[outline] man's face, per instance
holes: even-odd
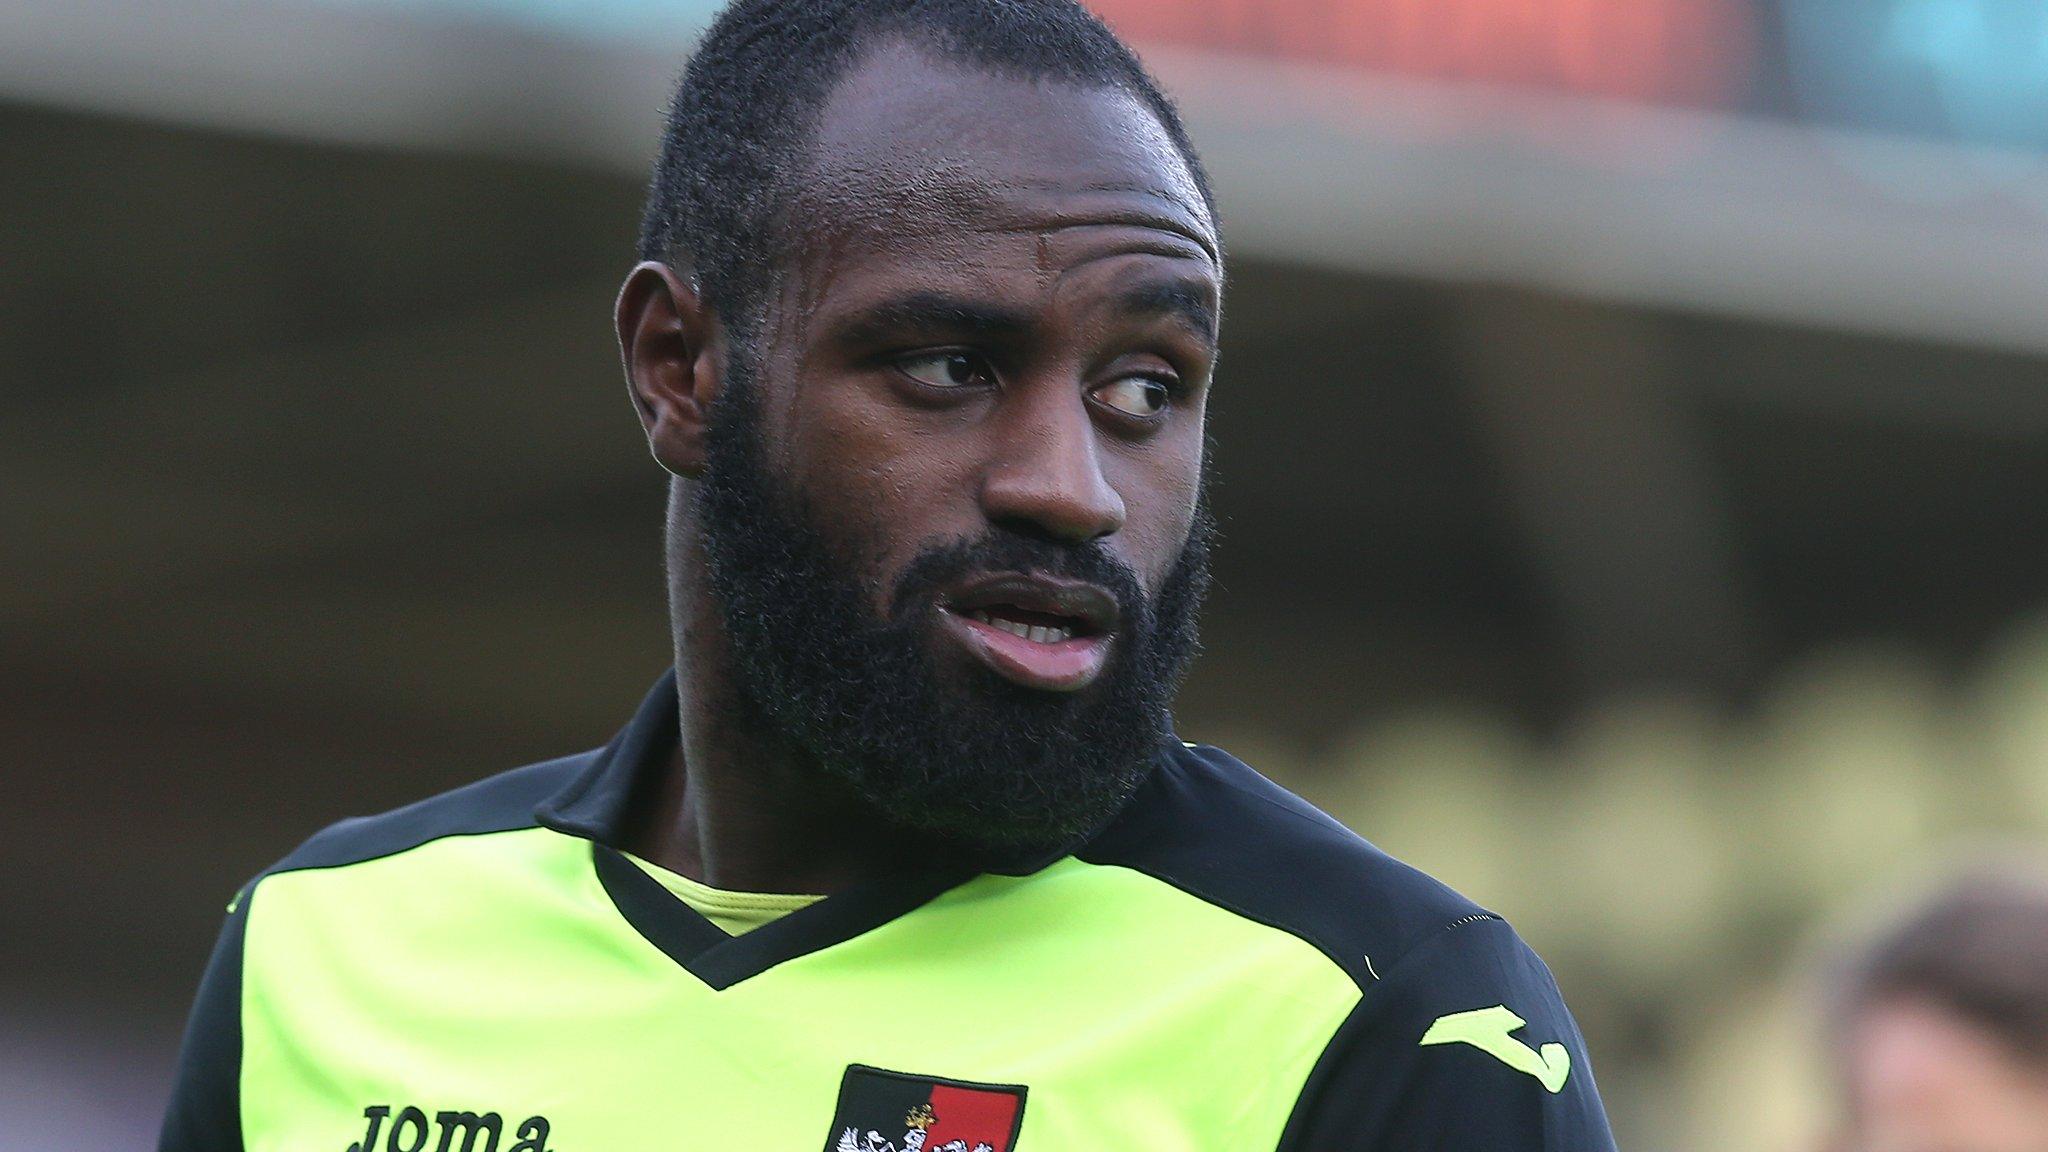
[[[1166,728],[1166,701],[1193,648],[1193,618],[1203,583],[1203,415],[1222,283],[1212,224],[1183,162],[1152,114],[1126,94],[1000,78],[889,45],[848,76],[823,113],[787,273],[750,349],[734,353],[714,416],[709,469],[699,488],[700,524],[745,690],[772,720],[903,824],[986,845],[1045,845],[1083,831],[1113,810],[1141,778]]]
[[[2048,1069],[2028,1065],[1992,1036],[1939,1007],[1915,999],[1878,1002],[1864,1011],[1848,1038],[1845,1069],[1849,1088],[1850,1131],[1841,1143],[1843,1152],[2048,1152]]]

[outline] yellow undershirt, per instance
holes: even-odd
[[[740,892],[711,887],[627,853],[626,856],[683,902],[730,935],[737,936],[821,900],[823,896],[813,895]]]

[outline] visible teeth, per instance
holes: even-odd
[[[991,615],[987,610],[973,609],[967,614],[974,620],[987,624],[1036,643],[1057,643],[1073,638],[1073,628],[1065,626],[1038,626]]]

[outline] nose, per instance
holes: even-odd
[[[1042,395],[1029,398],[1013,394],[1011,415],[994,429],[996,441],[983,479],[981,498],[984,513],[992,522],[1031,534],[1069,542],[1084,542],[1114,534],[1125,522],[1125,503],[1103,470],[1098,432],[1086,409],[1086,399],[1071,386],[1038,390]]]

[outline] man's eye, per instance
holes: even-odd
[[[994,382],[994,375],[985,360],[972,354],[959,352],[946,352],[919,355],[895,361],[897,369],[919,382],[935,388],[954,388],[983,386]]]
[[[1171,392],[1167,385],[1153,378],[1141,376],[1127,376],[1119,379],[1096,390],[1095,395],[1103,404],[1140,418],[1156,416],[1170,404]]]

